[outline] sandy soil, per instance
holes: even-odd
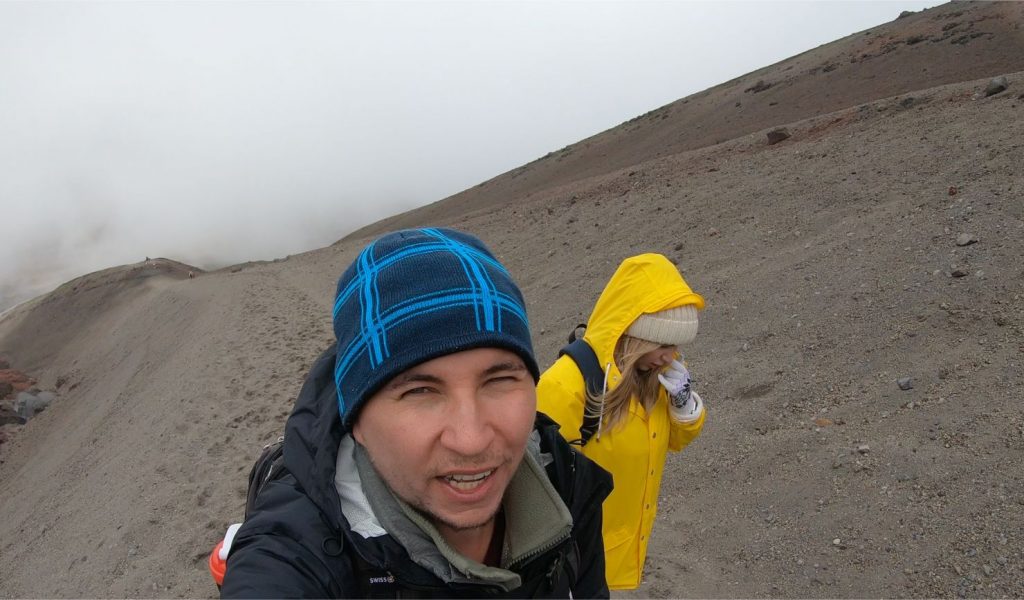
[[[824,56],[864,54],[875,33],[855,35],[672,105],[670,118],[647,116],[590,139],[616,151],[573,166],[555,154],[457,196],[364,230],[329,247],[270,263],[248,264],[187,279],[171,273],[111,281],[77,290],[65,286],[0,318],[0,352],[48,388],[63,380],[58,401],[0,448],[0,597],[208,597],[217,594],[205,570],[205,556],[227,525],[241,516],[247,472],[259,447],[279,434],[309,363],[331,339],[329,310],[335,279],[375,229],[424,223],[462,227],[486,239],[523,285],[541,364],[550,364],[570,327],[584,317],[621,257],[654,250],[672,257],[708,303],[697,345],[688,358],[711,415],[702,437],[669,461],[643,587],[622,597],[1024,597],[1024,420],[1020,408],[1024,353],[1024,56],[1019,3],[994,5],[947,5],[875,29],[894,39],[928,38],[843,67],[866,81],[902,80],[903,90],[878,84],[874,97],[835,104],[828,88],[779,83],[760,93],[742,91],[772,73],[801,72]],[[733,107],[737,97],[743,105],[800,102],[806,112],[784,121],[761,120],[688,148],[650,140],[653,134],[692,121],[687,106]],[[916,62],[905,77],[882,59],[948,47],[937,67],[960,78],[919,80]],[[1009,90],[987,98],[982,92],[994,74],[1007,75]],[[769,147],[765,130],[782,123],[793,137]],[[931,40],[957,28],[990,36]],[[896,381],[906,376],[914,387],[902,391]],[[579,144],[569,156],[586,156]]]

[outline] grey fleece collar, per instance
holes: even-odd
[[[505,513],[506,529],[500,568],[483,565],[460,554],[449,545],[433,525],[420,513],[394,495],[380,477],[369,460],[364,449],[346,436],[339,449],[338,470],[335,481],[341,500],[343,511],[355,531],[368,538],[387,532],[405,548],[414,562],[427,569],[447,583],[490,583],[509,591],[521,586],[521,578],[511,570],[521,563],[557,545],[570,535],[572,524],[571,515],[547,476],[542,465],[551,461],[550,455],[540,453],[538,434],[533,431],[522,462],[511,480],[502,503]]]

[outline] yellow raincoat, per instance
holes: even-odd
[[[628,418],[610,430],[601,429],[583,448],[584,454],[613,474],[614,489],[603,504],[603,536],[605,548],[607,582],[611,589],[633,589],[639,586],[651,531],[655,518],[661,479],[667,451],[679,451],[697,437],[704,423],[706,412],[695,423],[681,424],[670,417],[667,392],[663,389],[649,414],[635,398],[630,403]],[[644,254],[624,260],[602,292],[589,319],[585,336],[606,372],[608,389],[613,389],[621,377],[612,355],[617,341],[638,316],[684,305],[704,306],[704,299],[692,291],[671,262],[661,254]],[[569,356],[562,356],[542,375],[538,387],[538,409],[560,424],[560,433],[568,440],[578,439],[584,411],[585,385],[582,374]]]

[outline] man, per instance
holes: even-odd
[[[505,269],[476,237],[452,230],[422,229],[391,233],[368,245],[339,279],[333,319],[337,342],[315,363],[286,425],[284,457],[289,476],[269,483],[231,545],[221,597],[480,597],[487,596],[606,597],[600,506],[612,487],[609,475],[565,443],[553,422],[535,411],[537,370],[522,295]]]

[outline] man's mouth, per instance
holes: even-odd
[[[474,489],[483,483],[495,470],[490,470],[474,474],[461,474],[444,476],[443,479],[450,485],[458,490],[467,491]]]

